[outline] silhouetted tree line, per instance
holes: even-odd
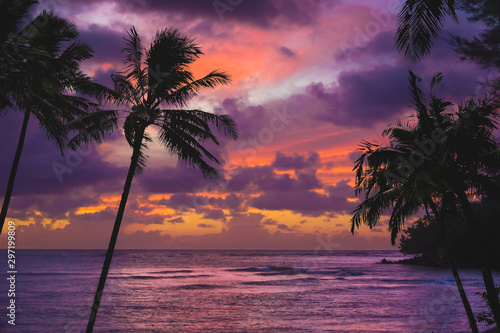
[[[449,263],[440,240],[441,227],[433,215],[429,214],[417,220],[409,227],[403,231],[401,238],[399,247],[401,252],[405,254],[415,255],[419,260],[410,260],[407,262],[428,265],[444,265],[448,267]],[[482,221],[485,238],[484,240],[486,249],[490,254],[488,258],[489,262],[492,267],[500,268],[500,200],[485,199],[480,202],[472,203],[473,212],[477,219]],[[457,266],[477,266],[477,261],[474,250],[474,245],[470,237],[470,232],[462,216],[457,215],[453,223],[453,227],[447,227],[448,240],[453,252]]]

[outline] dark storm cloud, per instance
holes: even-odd
[[[348,185],[346,181],[342,181],[333,186],[326,187],[326,194],[321,194],[314,191],[290,191],[277,193],[275,192],[266,192],[250,200],[249,205],[259,209],[270,210],[290,210],[308,216],[319,216],[326,213],[342,214],[351,211],[356,206],[346,199],[354,196],[354,189]]]
[[[244,199],[240,196],[233,193],[220,198],[210,197],[200,195],[196,195],[184,193],[175,193],[168,199],[163,199],[153,202],[154,204],[163,205],[166,207],[181,211],[192,209],[199,213],[203,213],[207,218],[216,219],[224,219],[223,215],[221,215],[223,209],[227,209],[231,211],[238,212],[242,210],[243,208]],[[206,206],[211,206],[217,208],[214,210],[208,209]]]
[[[205,209],[204,212],[203,217],[204,219],[219,220],[225,222],[226,220],[226,216],[222,210],[223,209]]]
[[[284,46],[282,46],[279,48],[279,52],[284,55],[290,58],[294,58],[296,57],[296,53],[290,49]]]
[[[287,155],[282,153],[278,151],[275,156],[275,159],[272,166],[280,170],[300,170],[308,168],[317,166],[319,163],[319,154],[316,152],[310,152],[308,157],[295,153],[292,155]]]
[[[263,127],[270,122],[265,120],[268,119],[271,112],[261,105],[250,105],[245,101],[239,100],[235,98],[228,98],[223,100],[220,106],[215,108],[216,113],[221,114],[228,114],[233,118],[238,125],[238,129],[240,137],[240,140],[253,136],[257,128],[257,130]]]
[[[63,157],[60,152],[52,142],[48,141],[38,124],[36,119],[32,118],[27,133],[23,151],[16,177],[14,195],[49,194],[64,194],[85,186],[100,186],[105,185],[101,192],[107,192],[118,190],[121,186],[121,180],[126,176],[126,168],[119,168],[103,161],[95,150],[95,145],[72,152],[68,150]],[[12,139],[18,137],[20,130],[17,126],[20,113],[9,113],[0,121],[0,131],[5,139],[3,149],[5,157],[0,160],[0,174],[4,176],[0,180],[0,188],[5,189],[17,141]]]
[[[104,26],[93,24],[86,30],[80,29],[80,41],[81,41],[89,45],[94,51],[92,60],[93,62],[108,63],[120,63],[123,58],[122,50],[124,46],[123,37],[125,37],[125,32],[119,33]]]
[[[444,86],[440,94],[456,103],[469,96],[481,91],[481,82],[485,81],[490,72],[468,62],[461,61],[451,45],[446,40],[450,33],[462,36],[471,36],[471,32],[480,28],[475,24],[462,24],[458,26],[449,27],[443,34],[443,38],[436,40],[431,52],[422,62],[415,64],[405,61],[402,56],[397,54],[394,44],[394,31],[382,32],[375,36],[362,48],[353,47],[339,51],[334,58],[340,62],[350,62],[354,61],[368,64],[375,59],[386,58],[393,58],[395,61],[393,69],[400,72],[399,77],[403,77],[404,70],[411,69],[415,74],[423,79],[422,88],[424,92],[432,76],[441,71],[444,75]],[[368,82],[374,83],[373,79],[379,80],[381,87],[386,86],[386,81],[380,75],[376,75],[371,79],[369,73],[364,74],[360,71],[359,76],[365,76]],[[408,85],[408,80],[398,80],[402,86],[393,96],[403,94],[408,97],[408,92],[403,91]],[[391,94],[391,89],[397,87],[397,83],[393,85],[394,75],[388,75],[387,93]],[[346,76],[343,84],[345,88],[339,87],[343,92],[350,87],[352,79]],[[366,89],[358,89],[358,93],[366,93]],[[357,84],[353,84],[355,88],[362,88]],[[411,103],[408,98],[407,104]],[[388,98],[387,94],[382,96]],[[375,89],[374,92],[380,91]]]
[[[338,85],[334,87],[328,86],[322,83],[312,83],[306,89],[306,94],[320,102],[322,107],[318,112],[317,117],[323,120],[327,120],[339,125],[349,126],[368,127],[379,121],[391,119],[409,104],[409,95],[407,87],[407,78],[408,74],[406,69],[385,66],[381,66],[371,70],[342,72],[338,78]]]
[[[354,60],[365,60],[368,58],[373,58],[381,56],[392,56],[396,55],[396,50],[394,46],[394,31],[385,31],[378,34],[372,38],[362,47],[354,45],[356,43],[350,44],[341,44],[341,48],[335,55],[335,60],[341,62],[350,62]]]
[[[50,195],[46,194],[34,195],[22,195],[22,200],[18,199],[13,199],[9,207],[9,217],[14,218],[18,218],[22,220],[27,220],[31,217],[36,218],[34,211],[42,212],[41,216],[56,219],[62,219],[66,218],[66,213],[76,211],[79,207],[86,206],[94,206],[100,203],[99,198],[96,196],[90,197],[79,194],[68,194],[63,196],[55,194]]]
[[[277,191],[308,190],[322,187],[320,180],[319,182],[314,171],[306,173],[301,172],[297,172],[294,178],[287,174],[277,175],[272,166],[258,166],[260,167],[239,168],[236,170],[236,174],[230,179],[226,187],[230,191],[243,191],[250,187],[256,191]]]
[[[336,0],[242,0],[186,0],[182,1],[172,0],[126,0],[122,1],[100,0],[91,0],[83,2],[76,0],[64,0],[64,6],[75,14],[82,11],[87,7],[97,3],[116,3],[119,13],[136,13],[140,14],[157,13],[167,15],[178,15],[186,19],[204,19],[210,21],[223,23],[229,21],[248,24],[264,28],[269,28],[277,21],[282,21],[287,24],[306,25],[313,24],[323,8],[334,6],[340,1]],[[42,7],[57,10],[57,4],[54,8],[54,1],[48,0],[41,0]]]
[[[210,224],[203,223],[199,223],[198,225],[197,223],[197,227],[202,228],[214,228],[216,227]]]
[[[339,1],[325,1],[311,0],[307,1],[293,0],[284,1],[280,0],[254,0],[250,1],[242,0],[187,0],[183,1],[169,0],[130,0],[120,3],[126,10],[136,12],[157,12],[174,13],[179,14],[185,17],[196,18],[203,18],[212,21],[218,21],[223,22],[227,20],[254,25],[265,28],[269,27],[277,20],[282,20],[287,23],[301,25],[307,25],[314,22],[322,6],[330,6],[334,5]]]
[[[153,168],[148,169],[143,175],[137,177],[137,180],[143,189],[149,193],[191,193],[205,185],[210,181],[204,179],[200,171],[191,169],[182,165],[178,164],[177,167],[165,167],[153,169]]]
[[[111,77],[111,74],[115,73],[117,69],[113,68],[109,68],[108,70],[104,70],[100,68],[95,71],[95,73],[93,77],[94,81],[105,86],[109,88],[114,89],[114,83]]]

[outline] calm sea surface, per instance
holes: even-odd
[[[450,271],[445,269],[378,264],[382,258],[396,260],[402,257],[400,253],[375,251],[362,252],[344,251],[319,254],[301,251],[178,251],[118,250],[115,255],[96,323],[95,332],[433,332],[466,332],[468,327],[465,314]],[[0,272],[1,332],[84,332],[105,252],[94,250],[24,250],[17,253],[16,327],[7,324],[7,301],[6,260]],[[483,290],[480,272],[462,269],[461,273],[475,313],[484,310],[483,301],[474,293]],[[500,274],[495,273],[496,283],[500,282]],[[6,259],[6,252],[1,250],[1,255]]]

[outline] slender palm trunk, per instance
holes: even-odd
[[[7,213],[14,185],[16,175],[18,167],[24,144],[30,112],[26,110],[24,114],[24,118],[20,135],[15,155],[11,169],[6,191],[0,215],[0,235],[3,228]]]
[[[457,191],[457,195],[465,216],[467,222],[470,227],[473,240],[475,244],[478,258],[481,268],[482,275],[486,290],[489,305],[492,311],[495,321],[499,326],[500,322],[500,306],[499,299],[486,255],[484,240],[481,236],[481,229],[477,221],[475,220],[470,203],[464,191]]]
[[[464,287],[460,278],[456,264],[454,260],[453,253],[450,245],[447,238],[446,234],[446,230],[443,229],[443,241],[447,257],[449,261],[453,276],[458,290],[463,304],[468,318],[470,327],[473,333],[479,333],[477,326],[475,318],[466,294]],[[429,201],[430,207],[439,223],[441,228],[445,228],[444,222],[441,215],[438,211],[436,206],[432,200]]]
[[[142,132],[138,131],[135,138],[133,152],[130,165],[120,203],[113,229],[102,270],[99,281],[91,311],[86,332],[88,333],[92,333],[101,299],[106,281],[111,262],[120,228],[133,178],[136,170],[144,132],[144,129]]]
[[[464,287],[461,281],[456,264],[454,260],[452,250],[450,245],[447,239],[445,237],[444,242],[445,250],[449,261],[453,276],[463,304],[468,318],[470,327],[472,332],[476,333],[480,332],[478,330],[476,321],[465,291]]]

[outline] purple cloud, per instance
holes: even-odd
[[[284,46],[282,46],[278,48],[279,52],[289,58],[296,58],[297,54],[292,50]]]
[[[197,223],[197,227],[202,228],[214,228],[216,227],[210,224],[203,223],[199,223],[198,225]]]
[[[325,195],[314,191],[306,191],[302,190],[296,191],[288,191],[279,193],[273,192],[266,192],[250,200],[249,204],[255,208],[267,210],[290,210],[301,214],[305,216],[318,216],[329,213],[338,214],[344,214],[351,211],[356,206],[347,200],[348,197],[354,196],[354,189],[348,185],[346,181],[342,181],[333,186],[327,186]]]
[[[226,216],[224,213],[221,209],[205,209],[204,212],[203,218],[206,219],[219,220],[223,222],[227,221]]]
[[[300,170],[317,166],[319,163],[319,154],[316,152],[310,152],[308,157],[295,153],[292,155],[285,155],[278,151],[276,154],[275,159],[272,165],[275,168],[281,170]]]
[[[210,181],[204,178],[199,170],[194,170],[188,167],[178,164],[177,167],[165,167],[153,169],[153,168],[148,169],[141,175],[137,179],[138,182],[143,189],[149,193],[191,193],[205,185]]]
[[[316,114],[319,119],[329,121],[339,125],[348,126],[369,127],[380,121],[392,119],[398,114],[402,112],[409,103],[409,94],[407,86],[407,78],[408,74],[406,68],[397,68],[386,66],[380,66],[369,70],[343,72],[338,76],[338,86],[327,86],[322,83],[312,83],[306,89],[306,94],[319,102],[320,107]]]
[[[235,175],[230,179],[226,187],[230,191],[242,191],[247,189],[251,189],[255,191],[287,191],[308,190],[322,187],[321,182],[317,179],[315,171],[304,172],[296,171],[294,179],[288,174],[284,174],[280,175],[276,174],[272,166],[258,166],[260,167],[238,168]]]
[[[92,62],[105,63],[121,63],[123,58],[123,53],[120,51],[123,49],[124,45],[123,37],[126,35],[125,32],[119,33],[105,26],[93,24],[86,30],[80,30],[80,40],[90,46],[94,50]]]

